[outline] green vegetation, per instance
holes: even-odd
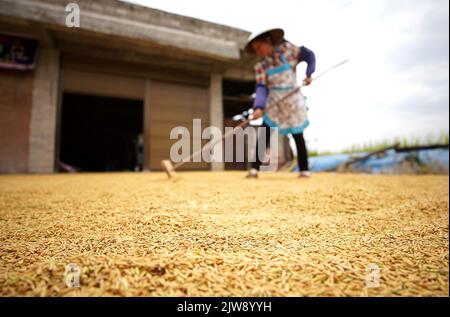
[[[341,154],[341,152],[332,152],[330,151],[320,152],[313,150],[309,151],[308,152],[309,157],[326,156],[338,154]]]

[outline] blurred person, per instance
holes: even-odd
[[[270,105],[284,97],[297,87],[296,67],[301,62],[307,62],[306,76],[302,83],[309,86],[312,82],[312,75],[315,71],[316,61],[314,52],[304,46],[299,47],[284,39],[284,31],[280,29],[272,29],[252,35],[247,42],[245,49],[249,54],[257,54],[260,58],[255,65],[256,95],[253,106],[253,121],[262,117],[263,121],[262,127],[266,129],[266,146],[270,146],[269,141],[270,129],[277,128],[280,134],[285,135],[291,134],[295,141],[299,171],[299,177],[306,178],[310,177],[308,162],[308,154],[303,133],[309,124],[305,99],[300,90],[275,106]],[[257,178],[261,163],[258,153],[258,149],[260,145],[258,140],[256,147],[256,161],[252,162],[252,166],[246,178]]]

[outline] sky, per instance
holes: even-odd
[[[320,78],[309,87],[305,87],[302,91],[307,96],[311,125],[304,133],[310,149],[320,151],[337,151],[349,148],[354,145],[400,138],[426,139],[449,131],[449,0],[287,0],[274,2],[269,0],[237,0],[217,1],[195,0],[127,0],[133,3],[243,29],[253,32],[275,27],[284,28],[287,39],[298,46],[303,45],[313,50],[317,59],[317,74],[345,59],[350,62]],[[297,69],[299,80],[303,79],[306,66],[303,62]]]

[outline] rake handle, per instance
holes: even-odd
[[[231,135],[233,135],[238,128],[242,128],[244,127],[249,123],[250,119],[247,119],[241,123],[232,130],[229,131],[222,136],[223,137],[208,145],[211,147],[224,140]],[[185,164],[191,161],[191,159],[195,157],[203,152],[204,148],[203,148],[198,151],[195,152],[188,157],[187,161],[184,159],[173,166],[174,171],[175,170]],[[298,87],[297,87],[271,105],[271,107],[273,107],[279,104],[299,91],[303,85]]]
[[[250,119],[247,119],[237,126],[232,130],[224,134],[221,139],[219,139],[208,146],[212,146],[211,147],[224,140],[231,135],[233,135],[238,128],[242,128],[247,125],[250,121]],[[293,95],[299,91],[304,86],[304,82],[301,85],[295,88],[287,94],[272,104],[267,107],[274,107]],[[204,148],[203,148],[190,155],[187,161],[184,159],[173,166],[174,170],[191,161],[191,159],[203,152]],[[350,61],[347,59],[333,66],[316,76],[315,76],[314,80],[318,79],[330,71]]]
[[[231,135],[235,133],[236,129],[241,128],[242,128],[248,124],[250,120],[248,119],[247,119],[234,128],[233,130],[229,131],[222,136],[223,137],[208,145],[211,147],[222,141]],[[175,164],[173,168],[174,170],[191,161],[191,159],[195,157],[203,152],[204,148],[203,148],[199,150],[190,155],[186,162],[185,159],[184,159],[176,164]]]

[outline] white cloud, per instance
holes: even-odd
[[[255,31],[270,27],[279,26],[285,28],[287,39],[298,45],[304,45],[314,50],[318,60],[318,72],[346,58],[350,58],[350,63],[328,74],[304,90],[309,102],[312,125],[305,134],[311,145],[321,151],[342,149],[371,140],[393,139],[398,136],[423,136],[448,131],[449,99],[448,83],[449,79],[448,0],[407,0],[287,0],[277,3],[267,0],[230,0],[226,1],[182,0],[129,0],[151,7],[218,23]],[[305,65],[301,65],[298,70],[299,74],[304,74]]]

